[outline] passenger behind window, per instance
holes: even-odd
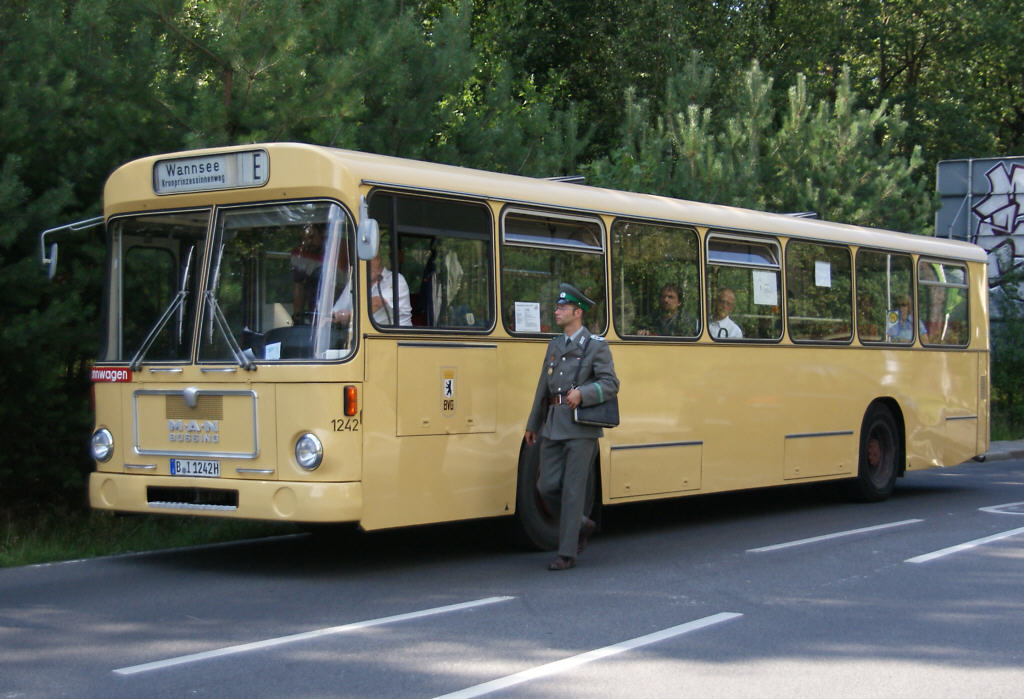
[[[738,339],[743,337],[743,333],[740,327],[729,317],[736,304],[734,292],[728,288],[722,288],[717,294],[713,302],[712,312],[709,324],[709,334],[716,339]]]
[[[914,317],[909,296],[901,295],[896,297],[896,308],[888,313],[886,333],[887,341],[897,343],[908,343],[914,340]],[[924,323],[918,322],[918,327],[922,343],[928,343],[928,336]]]
[[[660,309],[639,322],[640,327],[635,334],[643,336],[687,336],[692,337],[697,334],[697,319],[681,309],[681,291],[678,285],[669,283],[662,288],[659,299]]]

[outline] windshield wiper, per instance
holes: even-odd
[[[189,273],[196,246],[192,245],[189,249],[179,289],[148,334],[130,362],[130,368],[133,372],[138,370],[145,355],[176,310],[179,310],[177,343],[180,347],[182,337],[184,314],[184,303],[188,295]]]
[[[228,347],[237,363],[245,370],[255,370],[254,356],[243,351],[231,332],[229,324],[216,299],[216,294],[219,288],[221,265],[226,244],[221,243],[216,255],[212,281],[204,294],[208,312],[205,317],[206,321],[206,333],[212,344],[213,334],[213,325],[215,324],[227,343]]]
[[[216,326],[226,341],[235,361],[245,370],[255,370],[256,366],[251,355],[242,349],[231,332],[230,327],[217,301],[213,289],[208,289],[204,294],[210,315]]]

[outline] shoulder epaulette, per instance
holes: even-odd
[[[605,341],[605,337],[600,335],[590,335],[590,339],[598,341]]]

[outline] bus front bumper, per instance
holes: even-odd
[[[358,482],[338,482],[318,483],[255,480],[229,480],[94,472],[90,475],[89,490],[91,506],[96,509],[128,512],[229,517],[244,519],[304,522],[358,522],[362,515],[362,484]]]

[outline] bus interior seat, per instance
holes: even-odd
[[[274,303],[268,303],[263,305],[262,328],[273,328],[292,325],[292,312],[289,307],[282,303],[276,302]]]

